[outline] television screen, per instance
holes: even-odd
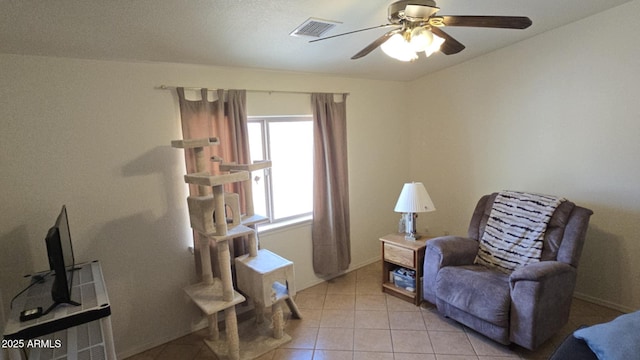
[[[49,229],[45,240],[50,268],[54,274],[54,279],[51,291],[52,299],[54,303],[47,311],[47,312],[54,308],[57,304],[66,303],[79,305],[71,300],[71,292],[73,284],[73,277],[75,262],[68,221],[66,206],[63,206],[54,226]]]
[[[63,205],[62,209],[56,221],[56,226],[59,230],[60,236],[60,244],[62,248],[62,252],[64,264],[68,271],[71,271],[75,265],[75,262],[72,245],[66,208],[67,207]]]

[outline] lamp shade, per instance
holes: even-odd
[[[410,183],[405,183],[403,187],[394,209],[395,212],[408,213],[417,213],[434,211],[435,207],[431,199],[424,186],[421,182],[414,182]]]

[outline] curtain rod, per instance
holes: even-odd
[[[261,93],[266,93],[273,94],[271,93],[290,94],[305,94],[309,95],[313,92],[299,91],[294,91],[272,90],[253,90],[247,89],[246,92]],[[159,85],[156,89],[166,90],[170,90],[175,89],[179,87],[183,87],[186,90],[200,90],[203,88],[195,87],[172,86],[163,85]],[[345,95],[351,95],[347,92],[337,92],[332,94]],[[219,89],[213,88],[207,88],[208,91],[215,91]],[[325,91],[320,93],[326,93]]]

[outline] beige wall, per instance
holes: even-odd
[[[195,281],[186,206],[182,154],[167,144],[180,136],[177,104],[171,92],[153,89],[159,84],[301,91],[349,92],[348,118],[353,267],[379,258],[378,236],[395,230],[398,216],[391,211],[403,182],[413,180],[425,182],[438,210],[419,217],[419,227],[429,227],[432,234],[464,233],[477,197],[502,188],[556,193],[595,210],[580,270],[578,289],[580,295],[622,309],[640,308],[639,232],[640,192],[637,188],[640,126],[638,105],[640,74],[637,64],[640,2],[636,0],[620,7],[408,84],[303,74],[168,64],[107,62],[6,55],[0,55],[0,204],[0,296],[6,313],[10,298],[27,283],[21,275],[47,268],[43,239],[61,205],[67,203],[77,259],[102,261],[113,309],[113,329],[120,358],[176,337],[201,324],[198,311],[182,294],[182,286]],[[299,289],[318,281],[311,268],[310,230],[307,225],[263,235],[262,245],[295,261]],[[298,96],[249,95],[250,112],[255,115],[298,113],[308,108]]]
[[[182,335],[201,324],[199,312],[182,294],[182,287],[195,281],[193,259],[187,249],[191,241],[186,205],[186,187],[183,182],[184,163],[182,152],[169,147],[170,141],[181,137],[176,99],[170,91],[154,89],[158,84],[297,91],[348,92],[348,128],[352,229],[352,267],[379,259],[378,236],[395,230],[397,217],[392,211],[396,195],[408,175],[407,147],[388,145],[398,143],[407,126],[403,100],[406,84],[312,75],[168,64],[106,62],[40,57],[0,55],[0,161],[2,172],[0,179],[0,294],[5,314],[11,297],[26,285],[23,275],[48,268],[43,238],[63,203],[67,205],[76,256],[81,261],[99,259],[102,263],[112,306],[114,336],[119,357],[132,354]],[[262,239],[263,245],[295,261],[297,287],[302,288],[318,282],[311,268],[310,229],[304,226],[272,233]],[[309,112],[309,100],[300,95],[250,94],[248,100],[250,114],[257,115]]]
[[[523,190],[561,195],[594,211],[580,267],[577,291],[583,297],[625,310],[640,308],[640,201],[640,106],[638,100],[640,96],[640,24],[635,16],[640,13],[640,1],[634,1],[598,15],[547,33],[416,81],[411,84],[411,104],[428,104],[413,108],[411,152],[411,173],[413,178],[424,181],[438,210],[424,217],[434,233],[464,234],[476,200],[483,194],[504,189]]]

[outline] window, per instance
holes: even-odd
[[[260,160],[271,160],[273,166],[269,169],[252,172],[253,190],[253,198],[255,213],[267,216],[272,224],[282,224],[310,219],[312,213],[313,169],[313,125],[311,116],[303,116],[289,117],[280,116],[276,117],[248,117],[248,126],[251,161]]]

